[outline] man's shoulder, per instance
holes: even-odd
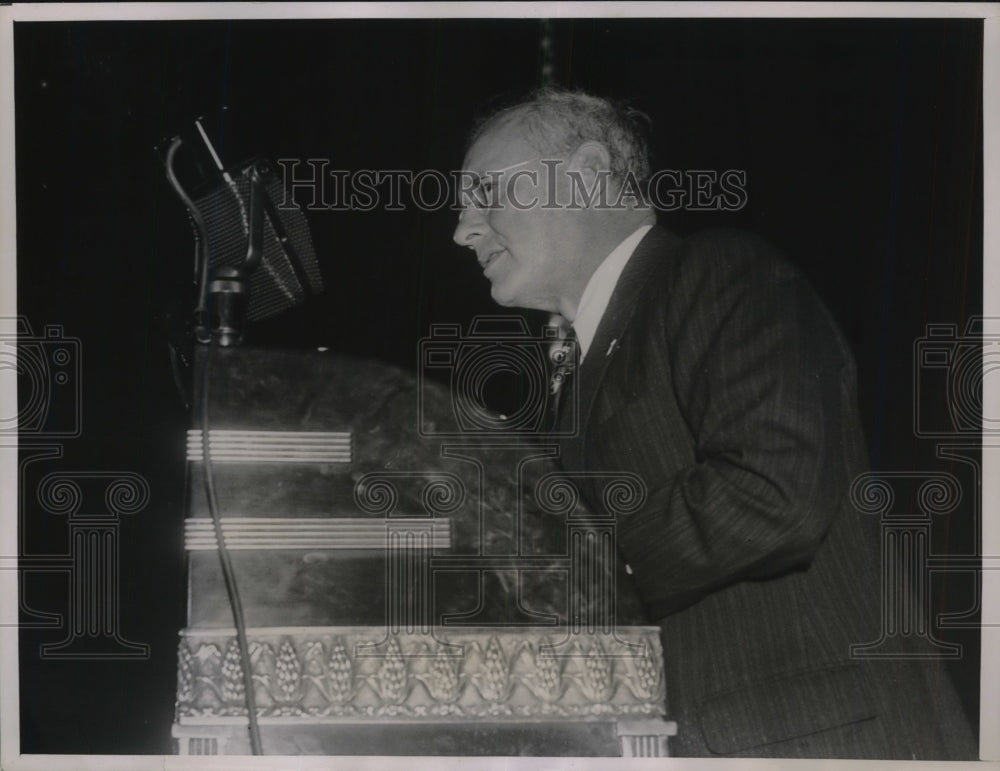
[[[776,246],[758,233],[742,228],[724,227],[701,230],[680,238],[664,228],[657,226],[651,232],[651,247],[660,252],[669,251],[677,268],[690,269],[717,267],[721,264],[740,265],[757,265],[768,263],[790,267],[788,260]]]
[[[796,284],[804,278],[799,270],[774,244],[755,232],[737,228],[711,228],[680,237],[661,226],[655,226],[637,251],[636,270],[642,275],[645,296],[676,297],[688,291],[698,293],[708,290],[708,285],[719,289],[738,284],[748,289],[789,278]]]
[[[749,318],[795,317],[793,308],[820,307],[822,303],[804,272],[791,261],[769,240],[752,231],[735,228],[706,229],[681,238],[658,226],[649,233],[651,239],[641,256],[641,264],[630,282],[636,288],[630,312],[640,329],[664,329],[668,337],[678,331],[696,326]]]

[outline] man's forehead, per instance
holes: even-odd
[[[482,174],[503,169],[522,162],[537,153],[524,134],[523,128],[515,124],[509,123],[487,130],[477,139],[466,155],[463,165],[464,169]]]

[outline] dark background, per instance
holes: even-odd
[[[183,208],[167,185],[156,146],[203,115],[223,158],[324,158],[339,169],[457,169],[461,164],[465,135],[476,115],[541,83],[543,23],[536,20],[370,21],[16,23],[15,57],[18,310],[35,328],[54,323],[81,340],[83,435],[64,442],[64,458],[45,469],[130,470],[151,483],[151,505],[121,524],[121,632],[127,639],[151,645],[147,661],[42,661],[38,645],[62,640],[66,631],[25,629],[21,635],[21,740],[23,753],[170,753],[177,630],[184,625],[183,549],[185,408],[174,387],[160,320],[171,303],[188,308],[193,237]],[[874,469],[963,471],[936,458],[934,441],[914,434],[913,390],[920,381],[919,408],[947,424],[945,380],[926,381],[914,369],[913,349],[928,323],[964,323],[982,310],[981,23],[955,20],[642,20],[556,20],[549,27],[556,81],[632,101],[651,116],[655,130],[654,168],[746,170],[748,206],[736,213],[675,212],[660,220],[682,234],[718,224],[750,227],[774,241],[809,275],[841,323],[859,360],[861,402]],[[476,262],[450,241],[455,215],[411,209],[403,212],[309,212],[308,217],[328,290],[306,306],[249,331],[251,342],[268,345],[328,347],[415,369],[417,342],[434,322],[467,322],[476,314],[497,312]],[[975,493],[934,529],[935,552],[971,552],[976,547]],[[978,632],[942,630],[938,637],[964,644],[964,657],[951,667],[973,720],[978,720]],[[24,489],[26,543],[30,549],[66,551],[66,521],[42,512]],[[66,612],[65,575],[27,574],[25,600],[35,610]],[[964,610],[974,604],[974,582],[966,575],[936,581],[934,609]]]

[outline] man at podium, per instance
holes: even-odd
[[[559,374],[577,379],[576,389],[552,388],[578,402],[557,404],[552,425],[558,428],[575,409],[579,430],[559,438],[562,468],[580,478],[580,493],[596,511],[603,505],[585,477],[608,472],[636,473],[648,489],[645,505],[619,522],[616,543],[651,620],[660,624],[666,665],[667,717],[679,723],[671,754],[685,756],[729,756],[954,759],[975,757],[973,738],[953,688],[938,662],[910,658],[904,649],[882,657],[859,655],[860,649],[880,637],[879,533],[851,502],[851,483],[866,470],[866,452],[858,414],[854,359],[836,324],[799,271],[769,244],[750,233],[725,230],[680,238],[658,224],[642,115],[585,93],[545,90],[484,120],[472,135],[462,172],[469,179],[453,240],[474,252],[498,304],[559,313],[571,327],[579,359]]]

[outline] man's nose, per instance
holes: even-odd
[[[453,235],[453,240],[459,245],[465,247],[474,247],[477,241],[484,236],[488,226],[482,213],[479,209],[473,206],[465,207],[460,213],[458,224]]]

